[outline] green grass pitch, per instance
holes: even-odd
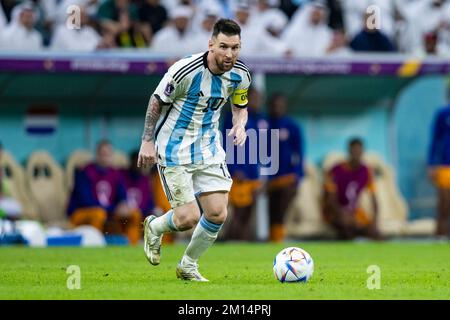
[[[0,247],[0,299],[214,299],[362,299],[450,299],[450,243],[410,243],[396,242],[374,243],[292,242],[277,245],[268,244],[216,243],[200,261],[200,272],[211,281],[207,283],[196,283],[181,281],[175,277],[175,267],[185,248],[185,244],[163,246],[161,265],[155,267],[150,265],[145,258],[142,247],[77,248],[72,247],[50,248]],[[273,276],[272,265],[275,255],[282,249],[289,246],[298,246],[308,251],[314,259],[315,271],[311,281],[305,284],[291,283],[280,284]],[[79,265],[81,277],[79,290],[68,290],[67,285],[68,274],[66,269],[71,265]],[[377,265],[381,271],[380,289],[369,290],[366,285],[371,274],[367,273],[369,265]]]

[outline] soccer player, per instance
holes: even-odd
[[[349,141],[349,159],[336,165],[326,173],[325,178],[324,206],[323,211],[325,220],[337,230],[339,238],[346,240],[350,240],[358,236],[366,236],[375,239],[380,239],[377,227],[377,204],[375,196],[375,187],[373,177],[371,171],[361,160],[363,152],[363,144],[360,139],[356,138]],[[371,193],[372,205],[375,212],[372,218],[359,205],[360,194],[366,189]]]
[[[279,169],[275,174],[268,177],[268,184],[267,188],[269,205],[270,241],[277,243],[284,241],[286,234],[284,223],[284,218],[289,207],[297,194],[299,183],[304,174],[303,163],[303,142],[301,128],[296,122],[286,115],[287,104],[286,97],[280,93],[275,93],[269,99],[269,129],[279,129]]]
[[[235,145],[244,145],[246,138],[247,106],[247,92],[251,82],[249,70],[238,58],[241,46],[240,35],[240,28],[233,20],[221,19],[214,26],[207,52],[192,55],[178,61],[166,73],[150,99],[147,111],[139,158],[139,166],[151,165],[157,162],[160,177],[172,209],[161,217],[149,216],[144,220],[144,251],[150,263],[157,266],[160,262],[161,237],[164,233],[191,229],[197,224],[184,254],[176,269],[177,277],[184,280],[199,281],[209,281],[198,272],[198,259],[215,241],[227,215],[228,193],[231,187],[232,181],[225,162],[225,153],[220,143],[219,119],[222,107],[230,99],[232,104],[233,126],[228,135],[234,137]]]
[[[449,237],[450,198],[450,103],[449,105],[439,110],[436,114],[432,132],[432,136],[428,159],[429,170],[429,174],[438,192],[437,219],[436,236],[441,237]]]

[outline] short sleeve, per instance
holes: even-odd
[[[177,95],[178,87],[181,84],[177,84],[173,78],[172,72],[169,68],[169,71],[165,74],[163,78],[160,82],[154,93],[154,96],[163,103],[166,104],[172,104],[175,99],[176,99]]]

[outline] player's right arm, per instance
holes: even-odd
[[[138,158],[138,167],[145,167],[153,165],[156,161],[155,140],[155,130],[156,124],[162,111],[163,103],[153,94],[150,98],[146,113],[144,129],[141,145]]]

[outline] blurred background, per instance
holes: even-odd
[[[170,209],[156,170],[141,172],[134,167],[133,154],[139,147],[148,100],[165,72],[173,62],[189,54],[206,51],[214,23],[221,17],[234,19],[242,28],[241,59],[252,72],[253,85],[250,97],[251,129],[280,129],[280,167],[285,169],[274,177],[260,175],[260,166],[228,166],[236,184],[230,195],[230,216],[221,235],[222,240],[279,242],[288,239],[363,239],[432,238],[447,239],[450,209],[449,145],[450,117],[446,111],[450,61],[450,0],[337,0],[319,1],[297,0],[0,0],[0,190],[1,244],[22,243],[39,246],[67,244],[83,245],[136,244],[141,240],[140,223],[150,213],[161,214]],[[340,221],[339,215],[357,216],[360,208],[369,219],[366,223]],[[104,169],[102,178],[85,172],[90,163]],[[89,219],[74,219],[72,213],[85,208],[104,208],[99,211],[82,211]],[[183,241],[189,233],[165,236],[165,242]],[[229,106],[223,109],[223,129],[229,128]],[[365,229],[368,225],[377,228],[375,234]],[[361,150],[352,149],[356,138]],[[90,190],[88,195],[81,195],[81,190]]]

